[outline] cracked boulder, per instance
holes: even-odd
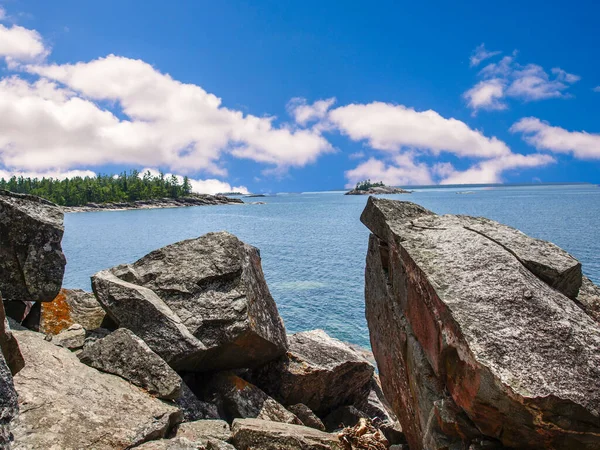
[[[18,393],[20,413],[14,423],[12,431],[19,448],[36,449],[102,449],[130,448],[148,441],[165,437],[181,420],[181,412],[175,407],[155,398],[118,376],[103,373],[80,362],[75,354],[44,340],[43,335],[29,331],[14,331],[25,360],[25,366],[14,378],[15,389]]]
[[[302,332],[289,336],[289,349],[286,355],[263,366],[252,372],[251,380],[263,390],[285,405],[304,404],[318,415],[323,416],[340,406],[352,403],[356,397],[361,395],[370,381],[374,371],[373,366],[359,354],[340,341],[329,336],[322,330]]]
[[[119,266],[95,275],[92,280],[95,294],[112,319],[121,326],[129,328],[175,368],[188,371],[203,371],[255,367],[282,355],[287,349],[285,329],[263,275],[259,251],[226,232],[207,234],[201,237],[176,243],[150,253],[133,264]],[[167,341],[175,342],[184,339],[186,348],[165,351],[170,345]],[[140,320],[139,316],[158,319],[152,321]],[[173,327],[178,328],[176,337],[173,332]],[[159,319],[160,314],[170,319]]]
[[[5,301],[36,302],[49,302],[55,298],[61,287],[66,261],[61,246],[61,242],[64,230],[63,223],[63,214],[60,208],[52,203],[37,197],[0,190],[0,290]]]
[[[531,238],[516,230],[486,219],[463,216],[439,216],[413,203],[370,198],[360,220],[372,231],[369,242],[365,285],[367,318],[373,351],[378,364],[383,390],[401,424],[411,449],[445,448],[487,442],[499,447],[542,449],[578,448],[591,450],[600,447],[600,326],[577,301],[582,282],[581,265],[569,254],[552,244]]]

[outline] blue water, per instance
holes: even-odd
[[[364,265],[368,241],[368,231],[358,220],[367,199],[360,196],[345,196],[338,192],[323,193],[285,194],[260,199],[265,205],[236,205],[108,212],[75,213],[66,215],[63,246],[68,262],[64,283],[65,287],[90,289],[90,276],[98,271],[118,264],[132,262],[154,249],[181,240],[199,236],[210,231],[227,230],[260,249],[266,278],[289,332],[321,328],[337,338],[365,346],[369,345],[368,331],[364,315]],[[532,236],[552,241],[567,250],[582,262],[584,273],[596,282],[600,282],[600,233],[597,226],[600,216],[600,188],[594,185],[565,186],[505,187],[468,189],[474,194],[456,194],[464,188],[421,189],[410,195],[397,195],[388,197],[416,202],[440,214],[449,213],[483,216],[511,225]]]

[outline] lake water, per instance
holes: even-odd
[[[226,230],[260,249],[265,276],[289,332],[320,328],[339,339],[368,347],[369,339],[364,312],[364,268],[369,232],[358,220],[368,198],[360,196],[345,196],[340,192],[286,194],[250,200],[265,201],[264,205],[235,205],[128,211],[77,213],[66,214],[63,248],[68,260],[64,283],[65,287],[90,290],[90,276],[100,270],[119,264],[133,262],[152,250],[180,240],[196,237],[210,231]],[[532,236],[554,242],[568,251],[582,262],[584,273],[596,283],[600,282],[600,188],[594,185],[505,187],[468,189],[472,194],[460,194],[465,188],[437,188],[421,189],[409,195],[395,195],[386,197],[413,201],[440,214],[450,213],[484,216],[515,227]]]

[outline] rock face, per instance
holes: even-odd
[[[199,238],[180,242],[152,252],[131,265],[120,266],[93,276],[94,292],[102,305],[116,322],[137,334],[156,352],[168,361],[173,367],[190,371],[201,371],[253,367],[271,360],[285,353],[287,346],[285,328],[264,279],[258,250],[244,243],[227,232],[207,234]],[[156,340],[148,337],[148,328],[159,329],[168,323],[171,328],[176,326],[180,335],[185,334],[186,344],[174,352],[160,349]],[[162,321],[159,325],[152,323],[140,323],[140,314],[147,320]],[[173,339],[162,334],[161,341]],[[134,318],[130,312],[130,308],[136,309]]]
[[[13,427],[15,441],[19,443],[19,448],[36,449],[48,449],[52,448],[69,449],[89,448],[100,449],[129,448],[149,440],[163,438],[182,418],[178,409],[148,395],[138,388],[117,376],[102,373],[81,363],[76,355],[65,349],[44,341],[43,335],[28,331],[14,331],[26,362],[25,366],[14,378],[15,387],[19,395],[20,414]]]
[[[67,348],[73,351],[83,348],[86,337],[86,332],[80,324],[74,324],[67,329],[62,331],[56,335],[47,335],[45,340],[51,341],[53,344]]]
[[[18,406],[17,392],[15,390],[11,373],[2,355],[0,353],[0,449],[10,448],[10,442],[12,441],[11,430],[11,423],[17,416],[19,411]]]
[[[57,334],[75,324],[80,324],[87,330],[92,330],[101,327],[105,318],[106,314],[104,310],[95,298],[94,294],[77,289],[61,289],[59,293],[53,301],[42,304],[39,331],[48,334]]]
[[[0,296],[0,349],[5,361],[9,368],[13,376],[24,367],[24,360],[18,345],[18,343],[12,333],[5,313],[1,295]]]
[[[303,425],[322,431],[325,431],[325,426],[319,417],[315,415],[313,411],[304,404],[295,404],[287,407],[287,409],[298,417],[301,421]]]
[[[553,449],[574,448],[591,450],[600,447],[600,326],[574,300],[582,283],[580,263],[554,245],[528,237],[518,231],[489,220],[462,216],[438,216],[412,203],[370,198],[361,219],[373,233],[370,237],[366,273],[366,311],[372,346],[379,368],[384,392],[399,418],[411,449],[435,449],[484,441],[514,448]]]
[[[600,287],[594,284],[591,280],[584,276],[582,280],[582,284],[577,297],[577,302],[587,314],[599,323],[600,323]]]
[[[201,397],[211,403],[216,405],[219,411],[219,415],[231,422],[236,418],[255,418],[286,423],[303,424],[300,420],[291,412],[260,389],[231,372],[222,372],[214,375],[204,388]]]
[[[198,421],[183,423],[178,427],[176,434],[176,438],[184,438],[188,440],[205,446],[210,439],[215,439],[223,441],[229,441],[231,438],[231,432],[229,424],[222,420],[200,420]]]
[[[232,424],[233,444],[239,450],[250,450],[254,449],[269,450],[344,450],[337,436],[307,427],[297,425],[285,424],[255,419],[236,419]]]
[[[253,372],[252,381],[276,399],[286,405],[302,403],[321,416],[341,405],[351,403],[369,382],[374,371],[373,367],[357,353],[341,342],[330,337],[322,329],[298,333],[289,337],[289,349],[287,355],[269,363]]]
[[[61,249],[61,241],[63,234],[63,213],[56,205],[37,197],[11,193],[0,189],[0,290],[5,301],[52,301],[61,287],[66,261]]]
[[[164,399],[175,399],[181,395],[182,381],[179,375],[163,360],[155,353],[138,337],[129,330],[124,328],[120,328],[108,336],[95,342],[86,345],[84,349],[78,356],[83,363],[102,371],[120,376],[145,390],[152,395]]]

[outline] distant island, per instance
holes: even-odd
[[[238,191],[233,191],[235,192],[224,192],[216,194],[216,195],[223,196],[241,196],[248,195]]]
[[[369,179],[357,183],[355,188],[350,191],[345,193],[345,195],[370,195],[393,194],[407,194],[412,192],[399,188],[386,186],[383,182],[373,182]]]
[[[148,171],[143,174],[135,170],[115,175],[100,175],[93,177],[75,177],[63,179],[13,177],[9,179],[0,178],[0,189],[14,193],[32,195],[43,198],[63,207],[65,212],[129,209],[140,209],[242,203],[241,199],[231,199],[224,196],[193,193],[191,184],[188,177],[165,176],[162,172],[155,176]]]

